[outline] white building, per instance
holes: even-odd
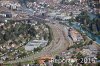
[[[22,6],[17,2],[16,3],[12,1],[0,1],[1,5],[0,3],[0,6],[4,6],[8,8],[16,9]]]
[[[42,40],[33,40],[29,42],[28,42],[26,46],[25,44],[25,49],[26,51],[30,51],[35,50],[33,49],[41,46],[42,47],[46,46],[48,41]]]

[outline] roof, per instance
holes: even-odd
[[[5,7],[1,7],[0,5],[0,12],[4,12],[2,11],[6,12],[10,12],[11,11],[7,8]]]
[[[93,14],[90,13],[88,14],[91,20],[94,20],[92,19],[97,18],[97,16]]]
[[[46,55],[44,56],[39,58],[38,60],[40,64],[44,64],[44,63],[46,59],[51,60],[52,60],[53,57],[48,55]]]
[[[43,43],[47,43],[49,41],[41,40],[33,40],[27,43],[29,44],[26,45],[31,45]]]

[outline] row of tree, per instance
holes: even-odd
[[[94,15],[92,15],[84,11],[80,14],[78,14],[80,15],[76,17],[76,21],[81,23],[82,25],[83,23],[83,27],[84,25],[86,29],[92,32],[96,32],[95,33],[100,35],[100,19]],[[94,19],[94,17],[95,17],[95,18]]]
[[[36,31],[34,28],[34,26],[29,25],[31,24],[27,24],[19,23],[21,24],[16,24],[14,28],[12,25],[14,25],[9,22],[9,23],[6,27],[6,23],[3,27],[2,25],[3,28],[0,28],[1,32],[0,30],[0,44],[2,44],[9,40],[14,40],[18,38],[20,34],[21,35],[24,37],[30,35],[31,37],[35,37]],[[5,28],[9,27],[7,26],[12,26],[8,29],[3,29]]]

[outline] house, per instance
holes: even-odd
[[[16,9],[22,6],[17,2],[9,1],[0,1],[1,5],[0,3],[0,6],[4,6],[11,9]]]
[[[12,17],[12,13],[11,12],[7,12],[3,11],[1,12],[0,13],[0,17],[5,18],[11,18]]]
[[[92,54],[92,51],[88,49],[83,49],[82,52],[82,54],[87,56],[88,55]]]
[[[41,57],[40,58],[39,56],[38,61],[41,66],[43,65],[44,66],[45,65],[52,66],[52,63],[54,59],[52,56],[46,55]],[[47,60],[49,62],[44,62]]]
[[[4,63],[2,62],[4,61],[0,60],[0,64]],[[2,65],[1,64],[1,66],[2,66]]]
[[[7,56],[2,56],[1,59],[3,60],[5,60],[9,57]]]
[[[70,28],[69,31],[70,37],[72,38],[73,42],[78,42],[82,40],[83,40],[83,38],[81,34],[79,32],[72,28]]]
[[[87,45],[89,46],[84,46],[86,47],[82,50],[82,54],[90,57],[96,57],[98,51],[96,47],[93,45]]]

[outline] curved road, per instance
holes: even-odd
[[[66,38],[63,30],[64,30],[65,27],[62,25],[57,23],[55,24],[47,23],[45,24],[49,25],[52,30],[53,34],[53,38],[54,37],[52,41],[51,42],[47,47],[43,48],[44,49],[40,51],[40,52],[28,57],[21,59],[14,60],[12,61],[7,62],[13,64],[11,63],[15,63],[20,62],[31,61],[38,58],[42,56],[49,55],[51,55],[53,57],[58,54],[65,50],[66,48],[67,50],[67,48],[70,44],[68,40],[66,40]]]

